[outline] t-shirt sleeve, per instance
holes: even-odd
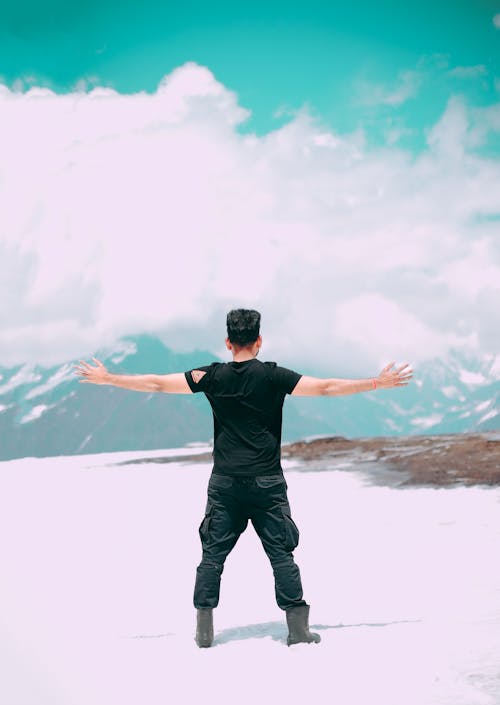
[[[292,370],[276,365],[273,369],[273,381],[278,390],[285,394],[292,394],[295,387],[302,376],[302,375]]]
[[[203,392],[208,393],[209,392],[213,366],[209,365],[207,366],[201,366],[185,372],[184,374],[189,387],[193,393]]]

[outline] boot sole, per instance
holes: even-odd
[[[319,637],[308,640],[291,640],[287,637],[287,646],[289,646],[301,643],[320,643],[321,639],[318,634],[318,636]]]

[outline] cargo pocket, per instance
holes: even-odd
[[[213,509],[213,504],[208,500],[205,511],[205,515],[200,525],[198,530],[202,545],[208,541],[211,521]]]
[[[232,477],[214,473],[212,473],[209,479],[209,488],[213,488],[228,489],[233,486],[233,479]]]
[[[284,531],[285,537],[284,535],[285,546],[287,550],[292,551],[298,546],[299,540],[299,530],[292,518],[289,504],[280,505],[283,515]]]

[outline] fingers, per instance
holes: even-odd
[[[74,365],[74,368],[78,370],[87,371],[95,371],[96,369],[97,368],[84,361],[85,360],[80,360],[78,365]],[[103,363],[96,358],[94,356],[92,359],[97,363],[97,367],[104,367]]]
[[[390,369],[395,365],[395,362],[392,362],[387,365],[383,369],[381,374],[388,372],[390,372],[390,374],[402,377],[411,376],[413,372],[409,365],[409,363],[405,363],[399,366],[394,369]]]
[[[397,368],[396,373],[398,378],[398,382],[399,382],[398,386],[406,386],[411,379],[413,375],[413,371],[407,363]]]
[[[407,386],[413,375],[413,371],[410,367],[408,363],[406,363],[396,368],[395,373],[397,378],[396,382],[396,386]]]
[[[405,368],[409,368],[409,363],[403,363],[403,364],[393,370],[393,372],[397,372],[398,373],[405,369]],[[391,362],[383,368],[383,371],[387,371],[396,364],[394,360],[393,362]],[[411,371],[413,370],[408,370]]]
[[[96,368],[88,363],[84,361],[80,360],[79,362],[79,366],[74,366],[78,369],[84,370],[90,372],[90,371],[94,371]]]
[[[92,376],[92,375],[97,369],[88,364],[81,360],[79,365],[74,365],[74,374],[79,376],[88,378]],[[85,379],[83,380],[78,380],[81,382],[85,382],[89,383],[92,381],[89,379]]]
[[[383,387],[387,388],[403,386],[407,386],[413,375],[413,370],[410,368],[409,363],[404,363],[394,368],[395,362],[393,361],[384,367],[379,376],[379,382]]]

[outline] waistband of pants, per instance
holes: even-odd
[[[212,470],[212,474],[224,477],[229,477],[233,479],[253,479],[256,477],[283,476],[284,476],[283,470],[280,468],[276,469],[255,473],[233,473],[221,472],[216,470]]]

